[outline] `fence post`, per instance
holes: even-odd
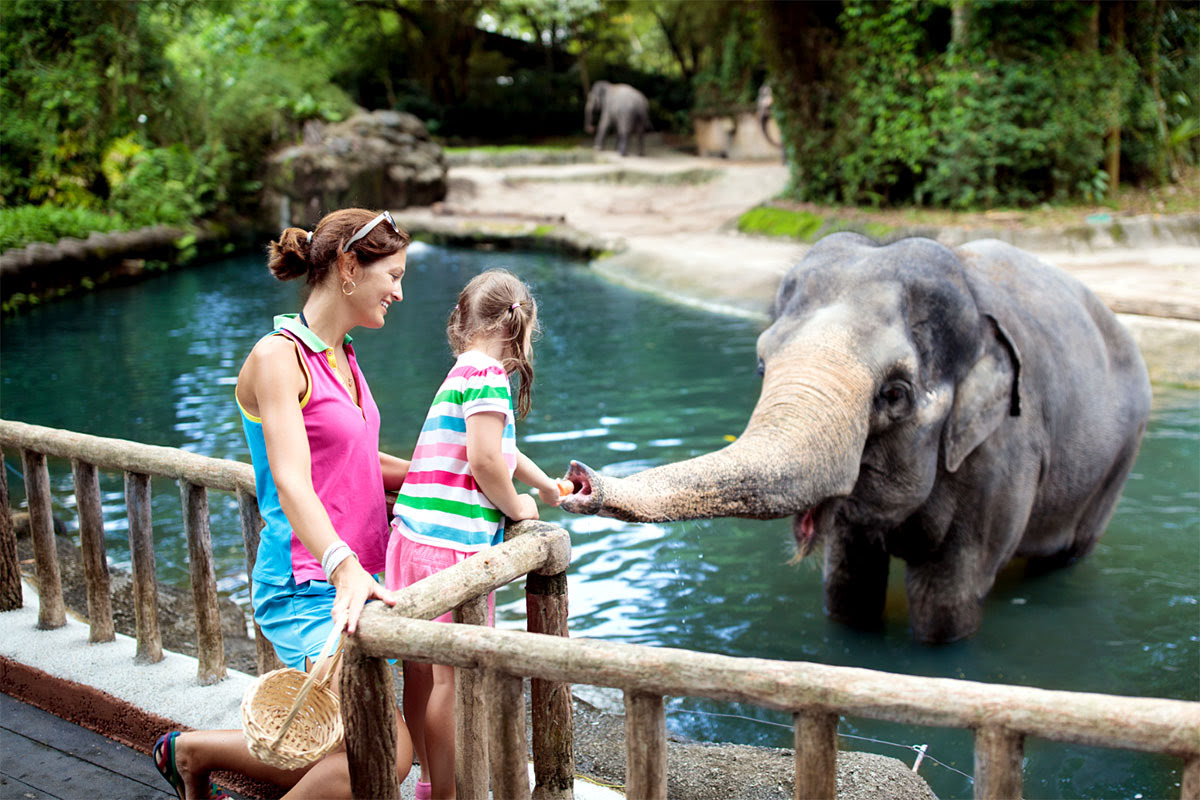
[[[534,800],[572,800],[575,766],[573,746],[573,710],[570,683],[532,678],[531,682],[532,744],[535,777]],[[567,577],[565,571],[548,576],[530,572],[526,582],[527,628],[529,632],[568,637],[568,604]]]
[[[809,709],[794,714],[794,799],[799,800],[833,800],[836,796],[837,714],[821,709]]]
[[[137,640],[134,663],[154,663],[162,660],[163,656],[157,610],[157,591],[156,568],[151,520],[150,476],[138,473],[124,472],[126,504],[128,517]]]
[[[82,562],[85,576],[86,595],[89,623],[89,642],[95,643],[115,641],[115,636],[110,587],[98,470],[94,464],[77,459],[72,459],[72,470],[80,533]]]
[[[260,537],[260,531],[263,525],[257,500],[255,494],[240,487],[237,491],[238,505],[246,559],[248,592],[253,596],[253,574]],[[258,675],[283,667],[270,641],[264,636],[256,620],[254,625]]]
[[[205,487],[181,479],[180,485],[185,535],[188,545],[190,573],[196,620],[198,664],[198,680],[201,685],[210,685],[223,679],[227,675],[213,560],[207,492]]]
[[[38,629],[53,629],[66,625],[65,609],[58,563],[56,539],[54,533],[48,470],[45,455],[28,449],[21,451],[29,513],[31,537],[34,551],[39,599]]]
[[[1200,800],[1200,756],[1195,755],[1185,758],[1181,784],[1181,800]]]
[[[400,783],[396,770],[397,718],[394,688],[391,669],[386,659],[365,656],[354,636],[347,636],[344,641],[343,661],[340,679],[340,692],[352,796],[356,798],[382,798],[396,800],[400,798]]]
[[[496,798],[528,798],[530,794],[527,764],[528,743],[526,737],[526,726],[523,678],[488,669],[485,676],[485,688],[489,709],[487,714],[489,725],[489,755],[493,792]]]
[[[974,797],[978,800],[1003,800],[1022,797],[1022,787],[1023,735],[995,726],[986,726],[978,729],[975,734],[975,751],[974,766],[975,780]]]
[[[625,716],[626,760],[625,793],[627,797],[645,800],[667,800],[667,762],[665,712],[663,696],[635,691],[625,691]]]
[[[455,725],[455,769],[456,795],[459,800],[487,800],[489,773],[487,731],[487,707],[484,696],[484,677],[482,669],[457,668],[455,672],[456,684]],[[453,611],[453,621],[458,624],[485,625],[488,621],[488,595],[482,595],[464,603]]]
[[[12,521],[7,480],[7,466],[3,459],[3,451],[0,449],[0,612],[14,610],[23,607],[23,600],[20,569],[15,532]]]

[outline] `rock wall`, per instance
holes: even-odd
[[[432,141],[423,123],[412,114],[390,111],[361,112],[343,122],[329,125],[312,124],[305,129],[304,143],[279,150],[268,159],[262,208],[262,223],[277,231],[292,225],[309,228],[325,214],[344,207],[400,209],[410,206],[427,206],[446,197],[447,168],[441,147]]]

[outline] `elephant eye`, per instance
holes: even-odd
[[[891,383],[883,388],[882,396],[889,404],[895,404],[904,400],[907,396],[907,391],[905,385],[898,383]]]
[[[765,374],[765,363],[763,359],[759,358],[757,362],[757,366],[756,373],[758,377],[762,378]]]

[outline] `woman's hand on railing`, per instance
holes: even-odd
[[[329,577],[336,590],[336,594],[331,616],[336,620],[347,619],[347,632],[351,634],[356,633],[357,623],[365,604],[372,599],[377,599],[392,607],[397,603],[394,594],[378,583],[361,565],[356,557],[343,560]]]

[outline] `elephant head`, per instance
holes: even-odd
[[[611,84],[607,81],[600,80],[593,83],[589,92],[585,107],[585,131],[590,134],[596,130],[593,121],[595,114],[604,108],[607,91]]]
[[[721,450],[617,480],[574,462],[568,474],[577,490],[562,502],[567,511],[605,515],[632,521],[660,521],[724,516],[767,518],[794,516],[793,531],[799,557],[825,543],[826,603],[830,615],[853,623],[876,624],[881,616],[889,554],[909,556],[884,539],[929,504],[938,480],[957,471],[971,452],[1017,409],[1020,358],[1003,328],[976,304],[957,255],[931,240],[909,239],[882,247],[857,234],[834,234],[823,239],[783,278],[773,305],[773,320],[756,345],[762,392],[743,435]],[[955,632],[922,634],[922,621],[913,619],[921,638],[947,639],[970,633],[971,620],[951,625]],[[867,588],[838,585],[838,574],[849,570],[860,580],[864,570],[872,572]],[[935,553],[941,543],[923,540],[919,547]]]

